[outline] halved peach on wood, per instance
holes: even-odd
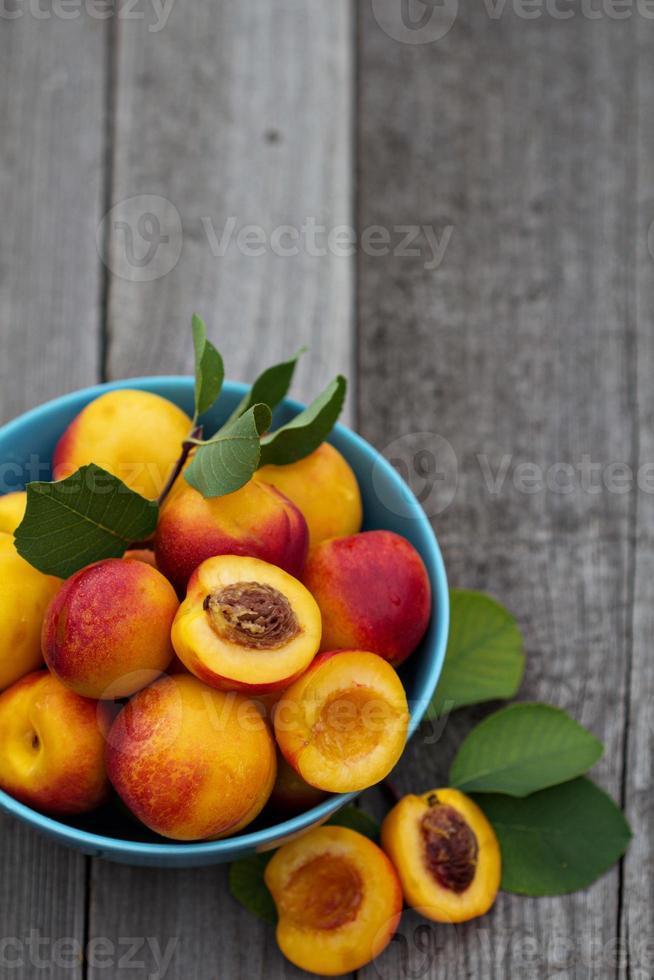
[[[406,742],[409,715],[405,691],[394,669],[382,658],[370,652],[354,650],[320,654],[306,672],[288,688],[274,710],[275,735],[284,757],[306,782],[320,789],[337,793],[362,790],[382,780],[399,760]]]
[[[278,910],[277,940],[282,953],[300,969],[330,976],[339,975],[359,969],[379,955],[390,941],[398,925],[402,908],[402,894],[395,870],[383,851],[365,836],[343,827],[325,826],[313,830],[279,849],[267,866],[264,877]]]
[[[493,904],[499,888],[501,875],[500,848],[494,831],[480,808],[467,796],[455,789],[444,788],[431,791],[421,796],[409,795],[400,800],[383,821],[381,834],[383,847],[398,871],[407,904],[427,918],[438,922],[459,923],[485,914]]]
[[[172,627],[172,641],[178,657],[193,674],[211,686],[223,690],[237,690],[251,694],[265,694],[287,686],[307,668],[318,650],[321,634],[321,619],[317,604],[305,587],[282,569],[255,558],[225,555],[208,559],[197,568],[190,581],[186,598],[181,605]]]

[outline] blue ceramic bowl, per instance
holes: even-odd
[[[176,844],[153,835],[112,806],[81,819],[66,821],[52,819],[33,810],[0,791],[1,809],[55,840],[90,855],[128,864],[167,867],[200,866],[223,862],[275,847],[325,820],[358,794],[331,796],[320,805],[296,817],[275,824],[263,817],[238,836],[213,842]],[[414,733],[435,689],[442,668],[448,631],[449,607],[446,575],[439,547],[428,520],[410,489],[379,453],[355,433],[338,424],[329,439],[349,461],[358,478],[364,501],[365,529],[389,529],[407,537],[419,551],[427,567],[433,589],[434,609],[431,624],[422,644],[400,671],[411,709],[410,735]],[[108,390],[128,387],[151,391],[167,398],[192,414],[193,382],[190,377],[154,377],[135,379],[88,388],[39,406],[0,429],[0,458],[3,492],[20,488],[31,479],[50,479],[47,467],[58,437],[85,405]],[[229,415],[245,392],[245,385],[226,382],[218,404],[207,417],[207,430]],[[276,422],[285,422],[303,407],[288,399],[276,414]]]

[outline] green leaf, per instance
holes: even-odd
[[[64,480],[56,482],[35,482],[27,485],[27,506],[24,519],[15,532],[16,548],[23,558],[44,573],[66,578],[89,564],[106,558],[121,557],[132,543],[148,538],[157,527],[158,503],[146,499],[130,489],[120,480],[94,464],[83,467]]]
[[[375,842],[379,841],[380,828],[376,821],[367,813],[356,807],[352,806],[348,806],[336,812],[326,823],[330,825],[346,827],[359,833]]]
[[[483,795],[475,798],[494,828],[499,840],[502,854],[502,887],[505,891],[532,896],[558,895],[585,888],[610,868],[624,853],[631,837],[631,831],[625,817],[611,798],[587,778],[582,777],[521,799],[500,795]]]
[[[480,592],[454,589],[450,591],[451,623],[444,667],[434,696],[425,717],[432,720],[454,709],[491,700],[512,698],[518,691],[524,671],[523,641],[521,632],[513,616],[493,598]]]
[[[184,474],[187,482],[205,497],[217,497],[236,491],[247,483],[257,468],[261,454],[260,436],[271,424],[271,412],[267,405],[259,404],[249,409],[244,415],[220,429],[212,439],[198,446],[191,462]]]
[[[343,407],[347,386],[345,378],[339,374],[314,402],[287,424],[261,440],[261,466],[268,464],[283,465],[298,461],[311,453],[327,438],[339,416]]]
[[[220,393],[224,378],[224,369],[223,360],[220,354],[207,338],[206,326],[200,317],[193,315],[192,322],[192,329],[195,352],[195,418],[209,410],[217,399]]]
[[[450,784],[464,792],[497,792],[522,797],[541,789],[567,781],[587,771],[602,756],[603,746],[597,739],[562,710],[548,705],[535,703],[518,703],[491,714],[473,729],[460,747],[450,770]]]
[[[257,917],[270,924],[276,924],[278,918],[275,904],[271,894],[264,881],[264,872],[274,852],[272,851],[246,858],[231,863],[228,876],[230,893],[246,909]]]
[[[257,403],[264,403],[272,410],[280,403],[289,390],[299,357],[306,351],[306,347],[302,347],[291,359],[268,368],[256,379],[250,390],[244,397],[230,417],[229,422],[233,421],[244,413]]]

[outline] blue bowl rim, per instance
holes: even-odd
[[[356,799],[360,792],[333,795],[317,806],[283,822],[249,833],[207,842],[170,844],[150,843],[110,837],[83,830],[39,813],[0,790],[0,808],[50,836],[77,849],[102,852],[103,857],[181,859],[214,858],[222,853],[247,852],[272,849],[276,844],[327,819],[339,809]],[[436,627],[435,650],[423,695],[412,706],[408,739],[415,733],[426,710],[439,678],[444,660],[449,626],[449,597],[447,577],[442,555],[434,532],[420,504],[408,486],[402,481],[404,500],[410,501],[413,518],[424,531],[424,543],[435,572],[435,580],[432,584],[439,611]],[[0,428],[0,437],[11,436],[13,429],[38,419],[44,411],[65,408],[79,400],[90,401],[108,391],[127,388],[151,387],[161,384],[189,392],[194,380],[188,375],[162,375],[130,378],[100,384],[77,390],[43,403],[15,418]],[[394,468],[373,446],[350,428],[338,422],[334,430],[338,435],[352,442],[367,458],[372,458],[393,482],[401,480]],[[248,387],[244,383],[225,380],[223,389],[242,395]],[[284,403],[293,411],[301,411],[305,405],[288,397]]]

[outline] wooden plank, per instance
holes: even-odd
[[[0,417],[5,420],[55,395],[97,381],[101,272],[95,245],[102,191],[105,23],[83,16],[70,22],[41,7],[42,19],[36,19],[25,5],[18,5],[19,16],[12,20],[3,19],[0,35],[2,150],[0,193],[3,219],[0,252]],[[0,901],[3,945],[0,975],[18,977],[46,976],[52,979],[81,977],[81,950],[84,939],[85,859],[50,843],[9,818],[0,817],[0,864],[4,872]]]
[[[125,209],[133,230],[133,251],[147,256],[146,243],[137,233],[138,219],[150,208],[170,241],[152,250],[152,263],[136,269],[124,262],[125,234],[113,235],[113,263],[127,277],[161,276],[148,283],[114,278],[109,301],[109,372],[112,377],[142,373],[189,372],[193,360],[187,332],[193,310],[204,316],[224,355],[230,378],[251,378],[258,367],[307,343],[312,354],[300,371],[300,394],[309,395],[336,370],[350,368],[352,344],[350,328],[353,259],[327,247],[326,235],[317,229],[351,225],[351,33],[349,0],[337,0],[326,10],[289,0],[271,6],[260,0],[246,4],[194,4],[191,12],[178,4],[160,34],[148,34],[143,24],[122,30],[118,66],[114,202],[133,199]],[[159,195],[165,201],[139,200],[142,196]]]
[[[114,215],[133,227],[133,257],[146,256],[147,243],[138,237],[138,218],[146,209],[158,219],[160,233],[171,238],[152,254],[152,269],[169,272],[150,282],[133,281],[148,275],[148,264],[131,266],[124,253],[125,235],[112,221],[109,261],[115,272],[109,289],[109,376],[190,371],[192,360],[188,328],[193,310],[203,315],[226,358],[228,377],[253,379],[255,372],[306,342],[312,348],[296,386],[300,397],[311,395],[339,369],[350,375],[353,258],[330,254],[283,257],[270,250],[255,258],[232,246],[223,257],[213,255],[206,231],[219,237],[225,221],[234,216],[237,230],[250,223],[263,227],[267,236],[284,224],[300,229],[309,219],[330,226],[351,222],[351,29],[349,0],[308,7],[299,0],[216,5],[209,1],[174,7],[165,30],[150,35],[145,24],[121,24],[118,45],[113,203],[147,194],[165,197],[172,205],[138,200]],[[210,977],[301,976],[278,953],[273,932],[241,910],[227,894],[225,868],[174,872],[121,868],[94,861],[91,885],[90,930],[92,936],[139,936],[145,941],[138,956],[143,968],[120,963],[111,976],[116,980],[157,971],[156,950],[172,949],[173,957],[167,976],[206,980]],[[173,266],[177,245],[175,211],[180,215],[183,231],[179,261]],[[102,980],[102,970],[89,967],[90,980]]]
[[[431,44],[405,43],[392,38],[400,5],[388,0],[361,7],[360,226],[432,225],[439,239],[448,225],[454,227],[442,263],[434,269],[424,234],[417,241],[423,256],[360,256],[360,429],[382,449],[393,442],[392,456],[404,456],[417,486],[422,484],[414,454],[420,449],[436,454],[437,469],[452,473],[451,457],[437,437],[448,441],[458,462],[458,487],[443,479],[426,500],[444,551],[452,585],[485,588],[509,605],[524,627],[529,661],[522,697],[549,701],[568,709],[605,741],[606,753],[596,776],[616,797],[620,793],[630,630],[633,495],[618,491],[612,461],[633,462],[635,361],[632,301],[635,24],[607,18],[521,19],[507,3],[499,17],[490,19],[483,4],[462,6],[449,33]],[[426,927],[410,917],[403,921],[404,938],[363,975],[478,976],[611,976],[616,970],[610,951],[618,936],[618,869],[581,895],[537,901],[503,895],[488,918],[457,929]],[[423,791],[443,781],[456,745],[480,711],[452,717],[438,741],[417,740],[396,772],[401,791]],[[542,489],[533,480],[521,464],[536,464],[543,472]],[[592,465],[590,482],[582,473],[587,456]],[[643,644],[652,633],[642,621]]]
[[[654,627],[651,592],[654,572],[654,502],[651,476],[654,447],[651,371],[654,364],[653,292],[654,250],[654,200],[652,196],[654,148],[654,81],[649,54],[653,38],[652,24],[639,23],[637,57],[635,61],[634,117],[637,121],[636,144],[632,163],[634,184],[631,219],[634,229],[631,257],[636,279],[632,312],[634,336],[633,356],[637,366],[637,379],[632,392],[634,411],[639,422],[637,456],[640,489],[635,498],[633,513],[633,537],[635,542],[633,628],[633,659],[631,675],[624,794],[626,810],[633,829],[634,839],[624,864],[622,886],[621,975],[638,978],[652,973],[651,937],[654,929],[654,895],[652,877],[654,862],[654,806],[652,777],[654,741],[651,706],[654,698],[654,667],[651,650]]]

